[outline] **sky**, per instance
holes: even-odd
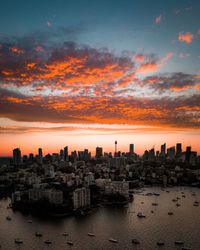
[[[0,139],[1,143],[0,156],[12,155],[12,148],[20,147],[23,154],[36,153],[38,148],[42,146],[44,153],[58,152],[63,146],[69,145],[69,150],[82,150],[88,147],[94,154],[96,146],[102,146],[105,151],[114,151],[114,141],[118,140],[118,149],[122,151],[129,151],[129,144],[134,143],[136,153],[142,154],[145,150],[154,147],[159,150],[161,144],[166,142],[168,147],[173,146],[178,142],[183,144],[183,150],[188,145],[200,153],[200,1],[196,0],[163,1],[133,0],[111,0],[107,1],[85,0],[59,0],[27,1],[2,0],[0,11]]]

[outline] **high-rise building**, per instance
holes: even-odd
[[[176,157],[179,157],[181,155],[182,151],[182,144],[181,143],[177,143],[176,146]]]
[[[19,148],[15,148],[13,151],[13,161],[14,165],[20,165],[22,160],[21,159],[21,150]]]
[[[130,144],[129,151],[130,154],[133,154],[134,152],[134,144]]]
[[[42,163],[43,157],[42,148],[39,148],[38,151],[38,160],[41,165]]]
[[[190,163],[191,151],[191,146],[187,146],[186,148],[185,157],[185,161],[188,165]]]
[[[64,158],[64,150],[62,148],[60,151],[60,159],[63,160]]]
[[[90,206],[90,189],[83,187],[81,188],[77,188],[79,189],[74,190],[73,195],[73,204],[74,210],[85,207]]]
[[[96,147],[96,158],[99,158],[103,156],[103,148],[101,147]]]
[[[30,152],[29,157],[30,162],[33,162],[34,158],[34,156],[32,152],[31,154]]]
[[[67,161],[68,161],[68,146],[64,147],[64,160]]]
[[[161,156],[164,157],[165,157],[166,151],[166,144],[165,142],[162,146],[161,144]]]
[[[175,157],[175,146],[173,146],[167,149],[167,155],[172,161]]]

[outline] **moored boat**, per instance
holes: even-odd
[[[16,238],[15,241],[16,244],[22,244],[23,242],[23,240],[19,238]]]
[[[118,243],[118,241],[117,240],[113,238],[109,238],[109,241],[114,243]]]

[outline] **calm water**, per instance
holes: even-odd
[[[6,208],[10,200],[0,200],[0,244],[3,250],[22,249],[26,250],[29,249],[53,249],[57,250],[72,249],[90,250],[95,249],[125,249],[148,250],[166,249],[170,250],[177,249],[182,249],[182,246],[174,246],[174,240],[181,240],[185,242],[184,246],[194,250],[200,250],[200,207],[193,207],[194,201],[200,201],[200,189],[192,188],[175,187],[169,189],[170,193],[163,191],[159,188],[146,188],[141,194],[135,194],[135,199],[133,203],[129,204],[129,208],[118,208],[104,207],[100,208],[95,212],[85,217],[80,218],[72,217],[50,220],[45,219],[43,220],[36,217],[32,217],[33,224],[27,223],[30,217],[23,215],[19,212],[14,212],[10,209]],[[24,241],[23,245],[19,247],[14,244],[14,238],[20,237]],[[143,195],[148,192],[160,192],[160,197]],[[178,202],[182,205],[178,208],[175,202],[172,202],[172,199],[178,197],[182,198]],[[130,242],[132,238],[136,238],[140,241],[140,245],[134,245]],[[43,237],[39,238],[34,235],[39,228],[43,233]],[[137,212],[142,211],[147,217],[142,219],[137,217]],[[165,241],[165,246],[161,247],[157,246],[156,242],[160,240]],[[107,241],[111,236],[119,241],[117,244]],[[42,242],[48,238],[52,240],[52,244],[48,246]],[[94,231],[96,235],[95,237],[89,237],[86,233]],[[73,241],[74,245],[71,247],[66,244],[67,240]],[[13,218],[10,222],[5,219],[7,215]],[[66,237],[62,235],[63,231],[70,234]],[[171,210],[175,215],[169,216],[168,214]],[[158,206],[152,206],[152,202],[158,203]],[[183,198],[181,192],[184,192],[186,197]],[[191,196],[194,191],[197,196]],[[154,209],[154,213],[150,212]]]

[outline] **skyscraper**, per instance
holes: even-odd
[[[67,161],[68,161],[68,146],[64,147],[64,160]]]
[[[43,157],[42,148],[39,148],[38,151],[38,160],[41,165],[42,163]]]
[[[161,144],[161,156],[165,156],[166,152],[166,144],[165,142],[162,146]]]
[[[15,148],[13,151],[13,161],[14,165],[18,165],[21,164],[21,150],[19,148]]]
[[[182,144],[181,143],[177,143],[176,146],[176,157],[179,157],[181,155],[182,151]]]
[[[134,144],[130,144],[129,151],[130,154],[133,154],[134,152]]]
[[[191,146],[187,146],[186,148],[185,157],[185,161],[188,165],[190,163],[191,151]]]
[[[99,158],[103,156],[103,148],[101,147],[96,147],[96,158]]]

